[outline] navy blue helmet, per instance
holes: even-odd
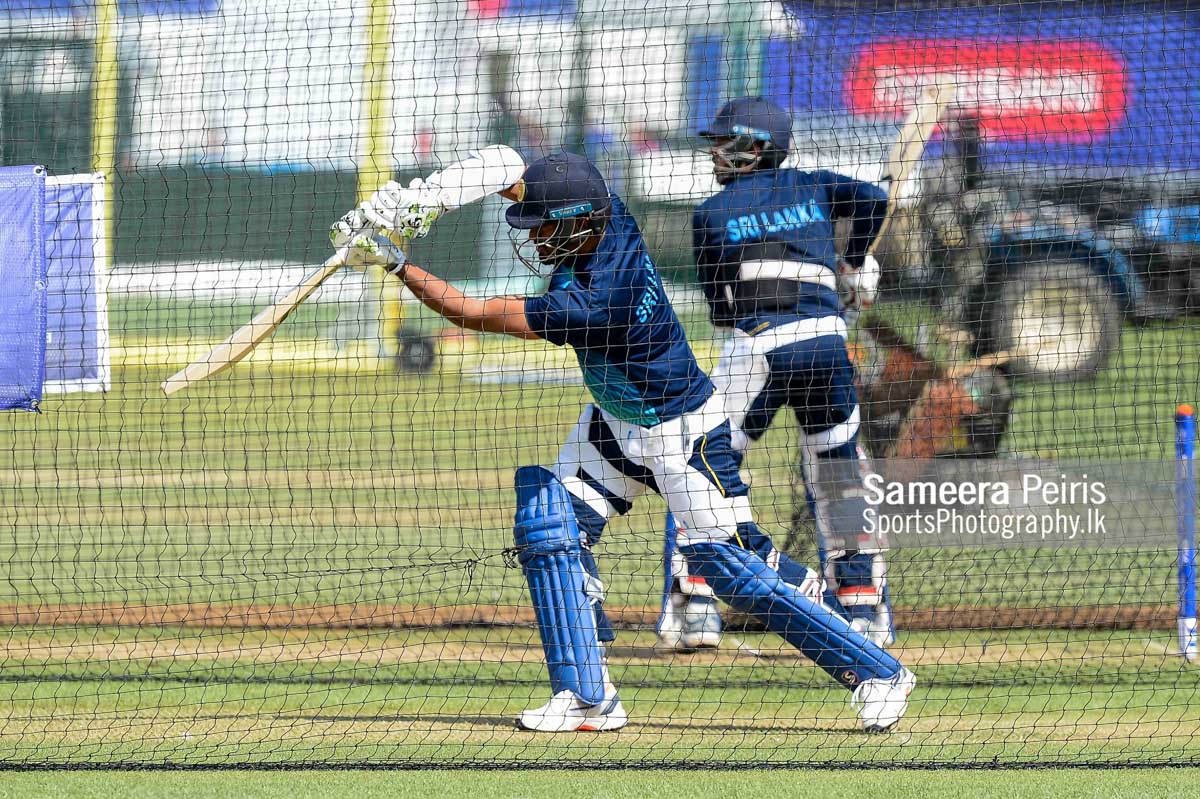
[[[512,229],[510,237],[518,258],[536,274],[543,274],[538,264],[552,266],[566,263],[582,253],[590,240],[603,235],[611,202],[608,188],[601,173],[583,156],[567,152],[558,152],[542,158],[529,166],[523,176],[523,193],[520,200],[506,210],[506,220]],[[541,228],[548,223],[554,223],[549,234]],[[528,238],[521,238],[518,233],[530,230]]]
[[[734,176],[760,169],[776,168],[783,162],[790,148],[792,117],[776,103],[761,97],[742,97],[730,101],[721,108],[711,125],[698,134],[703,138],[713,140],[710,150],[714,160],[714,172],[719,183],[728,183]]]
[[[546,222],[603,212],[609,207],[609,192],[603,177],[586,157],[568,152],[559,152],[545,157],[531,164],[523,174],[524,192],[521,201],[507,208],[506,219],[511,227],[526,230],[538,227]]]

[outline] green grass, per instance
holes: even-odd
[[[562,773],[518,771],[472,772],[386,772],[372,771],[263,773],[259,772],[151,773],[123,772],[0,774],[0,797],[46,796],[62,799],[114,795],[135,799],[158,797],[246,797],[250,799],[298,799],[333,796],[399,799],[449,795],[551,799],[559,797],[674,799],[680,796],[781,798],[802,795],[836,799],[859,799],[863,796],[918,796],[924,799],[957,799],[965,795],[982,799],[1111,799],[1178,796],[1182,787],[1200,780],[1200,769],[1089,771],[1033,771],[945,772],[855,769],[851,772],[790,770],[677,772],[671,771],[571,771]]]
[[[632,717],[629,727],[612,735],[539,736],[515,731],[511,721],[520,710],[543,700],[545,674],[536,633],[528,628],[352,632],[310,629],[283,632],[164,629],[14,629],[7,635],[0,670],[0,763],[209,765],[312,763],[393,765],[600,762],[611,765],[768,764],[851,762],[863,765],[1019,762],[1187,762],[1200,716],[1191,701],[1200,686],[1200,673],[1161,653],[1166,639],[1126,633],[1018,632],[988,641],[971,633],[910,634],[897,653],[922,676],[902,731],[886,737],[857,732],[843,692],[808,663],[767,636],[745,635],[746,644],[763,649],[764,657],[725,653],[672,658],[654,654],[652,632],[625,633],[610,653],[610,666]]]
[[[876,739],[856,733],[843,693],[790,653],[671,660],[654,655],[649,631],[622,631],[612,664],[635,723],[617,735],[544,738],[514,732],[513,714],[544,698],[544,666],[532,631],[526,628],[229,630],[172,626],[28,626],[0,628],[0,765],[135,762],[188,765],[325,762],[339,764],[657,764],[1191,762],[1200,718],[1192,707],[1200,673],[1168,655],[1172,636],[1162,633],[1039,630],[983,633],[908,633],[899,644],[922,681],[902,734]],[[148,605],[525,605],[524,579],[502,556],[511,539],[511,472],[521,464],[551,462],[586,398],[575,386],[480,386],[448,367],[423,379],[381,371],[324,371],[312,362],[249,364],[168,400],[156,388],[170,368],[121,365],[109,395],[48,396],[40,414],[0,415],[0,604],[47,610],[62,604],[102,603],[136,609]],[[1173,407],[1200,389],[1200,326],[1177,324],[1126,330],[1119,358],[1093,385],[1022,386],[1008,447],[1015,453],[1070,458],[1165,459],[1171,456]],[[1166,604],[1174,600],[1172,551],[902,549],[890,557],[896,603],[906,608]],[[657,603],[663,503],[653,496],[608,529],[600,556],[611,606]],[[249,314],[245,307],[136,302],[115,307],[116,340],[179,344],[184,329],[205,340],[220,339]],[[791,526],[795,432],[781,423],[751,456],[756,514],[776,534]],[[337,323],[336,308],[320,306],[284,326],[285,337]],[[242,792],[232,776],[202,789]],[[771,639],[746,633],[748,646],[773,647]],[[665,793],[674,777],[655,775]],[[1115,790],[1097,776],[1097,792]]]

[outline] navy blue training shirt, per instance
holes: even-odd
[[[859,267],[886,213],[886,193],[877,186],[826,170],[809,172],[792,169],[760,170],[736,177],[719,192],[698,206],[693,217],[693,244],[701,285],[713,309],[714,323],[731,324],[741,320],[722,318],[720,296],[726,286],[737,282],[739,264],[751,260],[783,260],[821,264],[836,272],[837,260],[834,223],[841,218],[852,219],[852,229],[845,256],[850,265]],[[840,313],[840,304],[836,292],[813,284],[803,285],[797,314],[814,317]]]
[[[525,298],[525,315],[532,330],[547,341],[573,347],[595,403],[619,420],[647,427],[668,421],[700,407],[713,394],[713,386],[696,361],[681,325],[671,306],[636,222],[614,194],[603,240],[582,266],[559,265],[552,275],[548,291],[542,296]]]

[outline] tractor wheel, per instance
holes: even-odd
[[[436,364],[437,351],[434,339],[430,337],[406,332],[399,335],[398,350],[396,357],[396,366],[399,371],[407,373],[424,374],[431,372]]]
[[[1078,263],[1066,260],[1031,264],[1011,274],[1000,289],[992,322],[991,341],[996,352],[1015,352],[1009,371],[1015,376],[1043,382],[1070,382],[1091,379],[1105,366],[1119,344],[1121,321],[1120,308],[1103,280]]]

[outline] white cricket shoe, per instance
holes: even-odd
[[[680,642],[683,650],[692,650],[710,648],[718,648],[721,640],[722,622],[717,604],[714,599],[699,597],[690,597],[684,607],[683,620]]]
[[[916,676],[904,667],[892,678],[878,678],[865,680],[853,692],[850,705],[857,713],[863,728],[868,732],[883,732],[894,726],[906,712],[908,699],[916,684]]]
[[[719,648],[721,639],[722,621],[715,599],[672,593],[658,625],[658,639],[654,648],[660,651],[693,652],[699,649]]]
[[[564,690],[554,695],[548,703],[538,708],[522,712],[518,718],[517,725],[519,729],[537,732],[607,731],[620,729],[627,724],[628,716],[620,701],[615,686],[606,682],[604,699],[598,704],[593,706],[582,703],[572,691]]]

